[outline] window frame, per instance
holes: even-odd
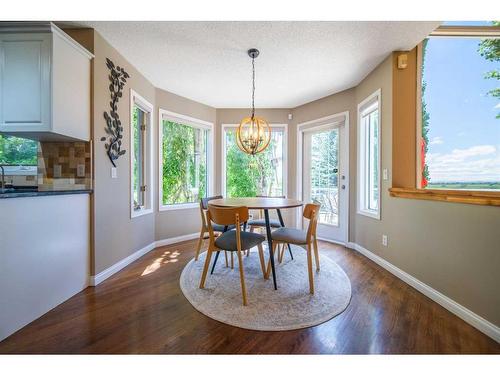
[[[215,144],[214,129],[214,124],[211,122],[159,108],[158,113],[158,199],[158,207],[159,211],[167,211],[199,208],[199,202],[184,203],[178,204],[163,204],[163,186],[162,182],[163,164],[163,119],[195,128],[207,130],[207,143],[208,147],[207,154],[207,196],[213,195],[215,190],[214,186],[215,182],[214,157]]]
[[[154,127],[154,123],[153,116],[154,106],[142,96],[132,89],[130,89],[130,106],[129,110],[130,114],[129,136],[130,148],[130,174],[129,178],[130,194],[130,211],[131,219],[148,214],[153,213],[153,170],[152,166],[153,158],[153,144],[152,139]],[[134,204],[133,170],[134,166],[134,132],[133,126],[134,106],[138,107],[147,115],[147,122],[144,137],[143,154],[144,176],[144,180],[146,188],[144,192],[144,205],[139,209],[135,209]]]
[[[357,136],[358,140],[357,145],[357,181],[357,213],[374,219],[381,220],[381,192],[382,188],[381,183],[382,166],[381,159],[382,137],[381,127],[381,116],[382,102],[381,89],[379,88],[358,104],[357,109]],[[378,190],[377,194],[378,206],[376,210],[368,208],[367,199],[368,186],[366,182],[367,165],[366,160],[366,152],[365,145],[367,141],[365,127],[363,123],[363,117],[369,114],[376,110],[378,111],[378,120],[377,124],[378,136],[378,146],[377,151],[378,161],[377,165],[378,169]],[[372,109],[373,105],[377,108]]]
[[[486,193],[500,196],[500,192],[484,190],[458,189],[435,189],[422,187],[422,167],[421,162],[422,160],[420,150],[422,139],[422,75],[423,53],[423,41],[416,46],[416,80],[417,78],[416,86],[417,90],[416,95],[416,135],[415,139],[416,149],[416,164],[415,168],[416,176],[416,185],[414,188],[418,191],[428,191],[432,194],[438,196],[440,192],[445,195],[451,195],[455,192],[463,192],[479,194]],[[426,38],[470,38],[477,39],[500,38],[500,28],[492,26],[440,26]],[[464,194],[458,194],[460,197]]]
[[[283,128],[283,169],[282,173],[283,183],[283,196],[288,197],[288,124],[284,123],[273,123],[269,125],[272,131],[273,128]],[[221,195],[225,197],[227,195],[226,188],[226,161],[227,157],[226,152],[226,139],[225,134],[226,130],[231,128],[236,129],[239,127],[239,124],[222,124],[221,127]]]
[[[417,46],[409,51],[398,51],[392,53],[392,182],[389,191],[391,197],[455,203],[496,206],[500,206],[500,192],[488,191],[427,189],[417,188],[417,168],[420,162],[418,155],[418,136],[421,132],[418,123],[417,107],[421,100],[421,95],[416,86],[419,81],[417,63]],[[439,26],[430,36],[466,36],[477,37],[479,29],[487,29],[480,32],[488,31],[488,37],[500,37],[500,27],[477,27]],[[399,69],[397,61],[400,55],[407,55],[408,67]]]

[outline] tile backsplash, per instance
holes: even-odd
[[[39,190],[47,190],[88,189],[92,188],[91,151],[91,142],[40,142],[38,149],[38,184]]]

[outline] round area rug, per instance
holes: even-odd
[[[243,307],[237,259],[235,255],[234,269],[225,266],[224,254],[221,254],[213,274],[208,273],[204,289],[199,288],[206,252],[200,255],[198,261],[191,260],[184,268],[180,278],[180,287],[188,301],[201,313],[220,322],[243,328],[262,331],[280,331],[297,329],[314,326],[329,320],[345,310],[351,300],[351,287],[349,279],[340,266],[326,256],[320,254],[320,272],[314,271],[315,295],[309,294],[306,250],[296,246],[292,246],[294,261],[286,251],[282,264],[276,263],[276,271],[278,290],[274,290],[271,275],[267,281],[263,279],[257,250],[253,249],[249,257],[244,256],[244,267],[248,301],[248,305]],[[264,249],[267,262],[268,256],[267,249]],[[212,257],[212,264],[215,253]]]

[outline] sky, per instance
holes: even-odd
[[[498,80],[483,78],[485,72],[492,70],[500,70],[500,62],[489,62],[477,52],[480,39],[472,38],[430,38],[427,46],[423,76],[428,85],[424,97],[430,117],[429,150],[426,159],[429,169],[431,182],[447,182],[500,181],[500,119],[494,118],[500,111],[500,101],[485,94],[500,84]]]

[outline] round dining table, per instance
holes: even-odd
[[[283,228],[285,226],[280,209],[294,208],[303,206],[303,202],[298,200],[293,199],[269,197],[243,197],[241,198],[226,198],[210,200],[207,204],[219,207],[239,207],[244,206],[250,209],[263,210],[264,214],[269,252],[274,288],[277,289],[277,285],[274,260],[270,222],[269,215],[269,210],[276,210],[280,224]],[[214,260],[214,267],[217,260],[218,252]],[[289,244],[288,247],[293,260],[293,257]]]

